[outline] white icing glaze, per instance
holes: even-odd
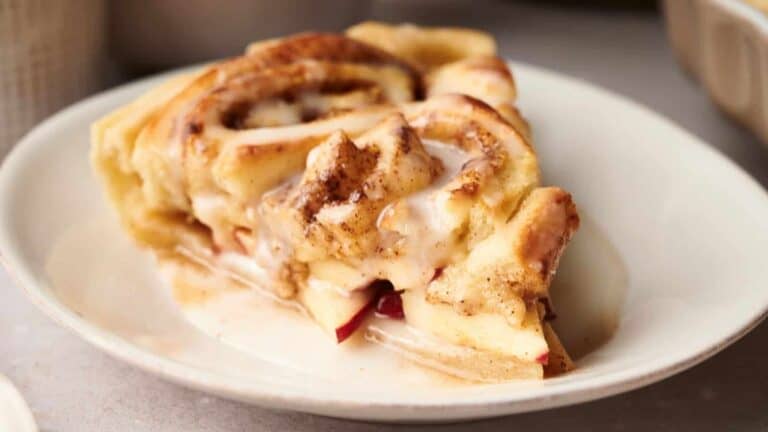
[[[377,223],[382,247],[397,247],[400,252],[397,256],[383,256],[375,255],[347,263],[371,279],[390,279],[398,289],[419,289],[425,287],[433,277],[436,269],[447,264],[455,249],[455,233],[457,220],[445,211],[453,181],[470,158],[469,154],[453,145],[433,140],[424,140],[423,144],[431,155],[441,160],[444,168],[440,175],[425,189],[392,203],[381,211]],[[252,276],[264,286],[273,286],[270,280],[283,262],[290,256],[290,246],[281,240],[287,236],[280,224],[263,225],[258,209],[260,200],[245,207],[247,216],[258,228],[256,234],[256,245],[247,257],[234,252],[223,254],[216,260],[226,267],[237,266],[240,274]],[[228,233],[223,215],[227,203],[223,196],[210,194],[194,196],[192,200],[194,211],[199,220],[217,231]],[[323,212],[324,219],[333,220],[335,215],[342,220],[347,212],[354,210],[354,204],[326,207]],[[299,182],[303,173],[297,173],[264,195],[264,199],[282,193]],[[389,218],[395,221],[386,227],[382,221]],[[401,212],[392,219],[393,212]],[[342,292],[349,287],[337,288]],[[314,151],[307,158],[315,157]]]

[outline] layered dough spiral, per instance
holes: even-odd
[[[570,195],[557,187],[540,187],[539,169],[527,124],[515,107],[516,87],[507,65],[495,55],[495,43],[486,34],[460,29],[433,29],[365,23],[350,29],[347,35],[309,33],[251,44],[245,55],[174,78],[94,124],[92,159],[129,233],[164,259],[188,254],[221,266],[244,262],[233,271],[264,286],[281,298],[299,300],[322,325],[328,302],[342,309],[350,303],[369,305],[378,283],[384,280],[402,294],[406,321],[446,342],[530,364],[528,375],[539,376],[547,360],[560,362],[558,370],[570,368],[570,361],[544,320],[549,284],[563,249],[578,225],[578,216]],[[516,345],[513,340],[495,341],[474,329],[472,322],[489,319],[517,335],[525,333],[530,341]],[[438,328],[439,316],[452,314],[447,328]]]

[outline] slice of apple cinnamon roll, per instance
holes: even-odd
[[[174,269],[175,277],[203,279],[211,272],[225,273],[237,288],[250,287],[301,307],[340,343],[354,333],[374,310],[384,317],[364,326],[367,339],[399,351],[422,363],[478,382],[537,377],[570,369],[571,362],[548,323],[549,286],[560,256],[579,222],[570,194],[556,187],[540,187],[539,169],[526,124],[514,106],[515,84],[504,62],[495,57],[493,40],[484,34],[457,29],[430,30],[368,23],[350,29],[348,35],[304,34],[252,44],[245,55],[173,79],[97,122],[93,128],[92,161],[130,234]],[[200,289],[202,299],[222,288],[214,286]]]

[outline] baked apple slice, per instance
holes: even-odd
[[[520,325],[511,325],[503,315],[483,312],[472,315],[457,314],[451,306],[444,304],[432,304],[426,301],[423,293],[407,292],[402,295],[403,307],[408,324],[427,332],[449,343],[468,346],[475,349],[493,352],[527,361],[543,363],[548,356],[549,350],[536,308],[528,308],[526,315]]]
[[[417,364],[463,380],[478,382],[496,383],[516,379],[542,379],[545,374],[544,366],[536,361],[528,361],[496,352],[484,351],[451,343],[396,320],[383,319],[375,322],[366,328],[365,336],[368,341],[376,343],[405,357]]]
[[[305,288],[300,291],[300,301],[322,329],[335,338],[339,344],[348,338],[357,330],[373,307],[376,296],[376,291],[374,287],[369,287],[362,289],[350,291],[346,291],[328,282],[318,279],[310,279]]]

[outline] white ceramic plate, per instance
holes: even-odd
[[[557,326],[567,346],[579,356],[577,371],[542,382],[522,382],[493,385],[460,385],[399,361],[378,348],[336,347],[308,322],[266,312],[257,320],[240,321],[234,313],[222,317],[211,311],[194,315],[197,322],[216,328],[210,336],[190,324],[170,301],[148,256],[136,249],[120,230],[88,165],[88,125],[99,116],[137,96],[162,78],[146,80],[93,97],[53,117],[29,134],[6,160],[0,172],[0,248],[6,265],[35,304],[63,325],[114,356],[170,380],[219,395],[266,406],[357,419],[392,421],[441,421],[487,417],[560,406],[616,394],[657,381],[706,359],[749,331],[762,319],[768,307],[768,228],[768,199],[762,188],[736,166],[687,133],[647,109],[588,84],[525,65],[514,66],[522,94],[521,105],[532,124],[547,183],[562,185],[573,193],[584,217],[584,224],[565,256],[553,290],[559,314]],[[250,300],[230,299],[242,306]]]

